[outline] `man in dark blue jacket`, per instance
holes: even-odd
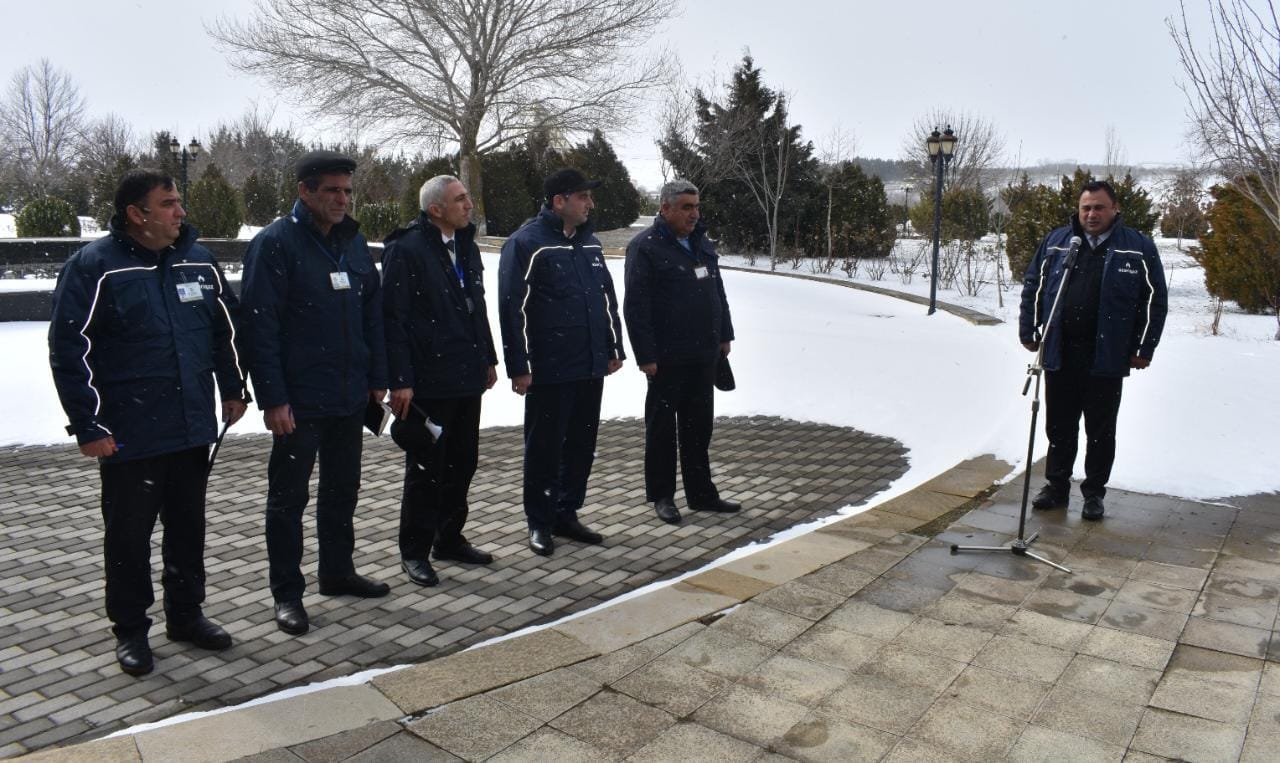
[[[1026,349],[1036,352],[1044,341],[1043,367],[1046,372],[1046,427],[1049,444],[1045,470],[1046,482],[1033,501],[1034,509],[1065,508],[1069,502],[1070,481],[1078,445],[1079,421],[1083,415],[1087,439],[1082,517],[1097,521],[1105,515],[1104,498],[1115,455],[1115,431],[1123,379],[1133,369],[1147,369],[1160,339],[1167,310],[1167,290],[1161,262],[1151,239],[1121,224],[1114,188],[1106,181],[1092,181],[1084,186],[1071,224],[1052,231],[1041,244],[1025,275],[1020,312],[1020,339]],[[1082,241],[1063,290],[1063,281],[1074,235]],[[1053,311],[1052,324],[1044,325]]]
[[[222,399],[222,418],[229,426],[243,415],[248,397],[234,344],[236,299],[211,253],[196,243],[197,231],[184,224],[185,212],[172,178],[153,171],[135,170],[125,174],[117,188],[109,234],[69,257],[57,281],[49,332],[50,360],[56,389],[82,453],[98,459],[102,488],[107,613],[117,640],[116,657],[123,672],[140,676],[153,670],[146,611],[153,602],[149,541],[158,516],[164,527],[162,583],[167,637],[217,651],[232,645],[229,634],[203,616],[205,503],[210,443],[216,439],[214,376]]]
[[[698,188],[688,181],[676,180],[662,187],[659,212],[652,227],[635,236],[627,247],[624,312],[636,362],[649,379],[645,407],[645,479],[647,500],[653,501],[658,518],[675,525],[682,520],[674,500],[677,440],[686,497],[692,510],[737,512],[739,504],[721,499],[712,481],[708,454],[714,418],[713,388],[718,360],[729,353],[734,334],[714,246],[701,220]]]
[[[383,262],[383,306],[391,390],[390,404],[397,418],[392,434],[407,451],[399,539],[402,567],[413,583],[432,587],[439,582],[427,556],[475,565],[492,563],[492,556],[467,542],[462,532],[468,514],[467,493],[477,466],[481,395],[495,384],[497,359],[485,306],[482,263],[470,217],[473,205],[465,186],[455,177],[443,175],[428,179],[419,190],[421,215],[411,224],[388,235]],[[435,436],[428,428],[427,420],[439,430]]]
[[[310,625],[301,600],[306,586],[300,567],[303,550],[302,515],[309,500],[308,485],[318,455],[321,466],[315,512],[319,545],[319,588],[321,595],[386,596],[390,587],[355,573],[353,518],[360,484],[363,420],[369,400],[382,401],[387,387],[380,280],[357,222],[349,216],[355,161],[331,151],[315,151],[302,156],[296,167],[299,198],[290,214],[271,223],[252,240],[244,256],[242,339],[257,400],[274,440],[269,462],[266,525],[270,583],[278,628],[289,634],[304,634]]]
[[[594,207],[591,192],[601,181],[590,181],[574,169],[557,170],[543,182],[547,202],[538,215],[509,237],[502,249],[499,272],[500,318],[506,367],[515,393],[525,395],[524,505],[530,532],[530,549],[546,557],[554,552],[553,534],[586,543],[601,543],[601,536],[583,525],[576,514],[583,504],[595,449],[604,376],[619,370],[625,357],[616,296],[599,240],[593,234],[588,215]]]

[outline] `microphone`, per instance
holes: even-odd
[[[1069,271],[1074,265],[1075,260],[1079,250],[1083,243],[1082,237],[1075,235],[1070,240],[1070,248],[1065,260],[1064,268]]]

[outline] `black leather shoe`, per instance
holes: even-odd
[[[177,622],[170,622],[166,624],[166,635],[170,641],[190,643],[199,648],[216,651],[228,648],[233,644],[230,636],[225,630],[202,615],[194,618]]]
[[[390,590],[389,585],[355,573],[339,578],[321,578],[319,582],[319,594],[330,596],[346,595],[364,598],[380,598],[386,596]]]
[[[545,529],[531,529],[529,533],[529,548],[537,554],[544,556],[551,556],[555,548],[555,544],[551,532]]]
[[[485,565],[493,562],[493,555],[484,551],[464,541],[460,544],[434,549],[432,555],[432,559],[453,561],[466,564]]]
[[[576,519],[558,522],[553,528],[553,535],[564,537],[586,544],[602,544],[603,536],[589,529]]]
[[[300,635],[306,633],[309,628],[309,619],[301,601],[282,601],[275,603],[275,620],[279,630],[292,635]]]
[[[718,498],[717,497],[714,501],[696,504],[690,503],[689,508],[695,511],[701,511],[723,513],[734,513],[739,512],[742,508],[740,504]]]
[[[1032,501],[1032,508],[1039,510],[1060,509],[1067,508],[1069,501],[1069,493],[1058,490],[1051,485],[1045,484],[1039,491]]]
[[[433,587],[438,585],[439,579],[428,560],[406,559],[402,561],[402,568],[412,582],[420,586]]]
[[[152,672],[154,665],[153,657],[145,632],[143,635],[118,640],[115,651],[116,658],[120,668],[124,673],[135,676],[141,676]]]
[[[1104,503],[1102,498],[1098,496],[1089,496],[1084,499],[1082,511],[1082,518],[1086,520],[1097,521],[1103,518],[1105,511]]]
[[[654,502],[655,511],[658,517],[663,521],[669,524],[677,525],[681,523],[682,519],[673,498],[664,498]]]

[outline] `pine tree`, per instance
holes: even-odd
[[[640,194],[632,183],[627,169],[601,131],[597,128],[586,142],[569,151],[565,157],[566,164],[580,171],[589,178],[603,181],[602,185],[593,191],[595,208],[591,215],[595,229],[601,231],[628,227],[640,214]]]
[[[208,163],[199,180],[190,184],[186,206],[188,213],[188,220],[205,238],[237,238],[243,219],[240,197],[235,188],[226,181],[216,164]]]
[[[272,184],[262,178],[255,170],[249,174],[242,187],[241,192],[245,207],[245,220],[249,225],[258,226],[264,226],[270,223],[277,217],[279,204],[277,193]]]
[[[1163,237],[1177,239],[1180,250],[1183,238],[1198,239],[1205,231],[1207,222],[1202,203],[1204,194],[1199,175],[1195,170],[1181,170],[1175,174],[1164,197],[1164,203],[1160,220],[1160,230]]]
[[[959,240],[969,242],[976,241],[990,231],[991,202],[982,191],[975,187],[954,187],[944,190],[942,207],[941,234],[943,241]],[[933,197],[926,194],[910,209],[910,220],[916,231],[932,231],[934,213]]]
[[[360,204],[358,208],[354,210],[354,217],[360,222],[360,231],[369,242],[376,242],[381,241],[401,224],[400,205],[394,202],[385,201]]]
[[[1251,312],[1271,311],[1280,322],[1280,234],[1259,208],[1233,185],[1219,185],[1209,191],[1214,200],[1207,213],[1210,231],[1203,236],[1200,246],[1191,250],[1193,256],[1204,267],[1206,287],[1210,294],[1225,300],[1235,301],[1242,309]],[[1280,340],[1280,323],[1275,339]],[[1251,178],[1240,182],[1258,182]]]
[[[1015,280],[1021,279],[1032,260],[1041,240],[1053,229],[1066,223],[1068,218],[1061,208],[1058,192],[1046,185],[1032,183],[1024,172],[1016,183],[1011,183],[1001,191],[1001,198],[1008,210],[1007,224],[1005,230],[1007,238],[1007,256],[1012,276]]]
[[[832,213],[832,256],[844,258],[853,257],[864,258],[889,256],[896,239],[896,225],[880,178],[867,175],[859,165],[853,162],[841,162],[830,179]],[[816,252],[824,227],[811,229],[818,240],[806,243],[806,250]]]

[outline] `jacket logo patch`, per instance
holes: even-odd
[[[1118,272],[1129,275],[1139,275],[1139,270],[1131,264],[1125,263],[1118,268]]]

